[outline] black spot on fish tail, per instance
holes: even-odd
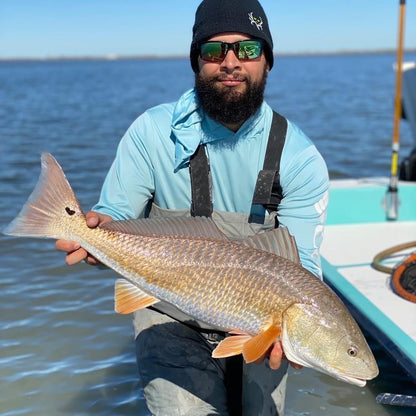
[[[65,208],[65,209],[68,214],[69,215],[71,216],[75,214],[77,212],[73,210],[68,207]]]

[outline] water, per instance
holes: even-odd
[[[147,415],[136,372],[132,327],[129,317],[117,315],[113,309],[114,272],[99,270],[83,264],[72,267],[65,266],[62,253],[55,252],[53,241],[0,237],[0,392],[0,414],[5,415]],[[161,102],[173,101],[194,82],[187,59],[143,61],[0,62],[0,191],[1,229],[14,217],[33,188],[40,170],[39,153],[45,150],[51,152],[62,165],[82,205],[87,209],[97,200],[101,184],[114,155],[118,141],[130,123],[145,109]],[[295,122],[314,140],[327,162],[332,178],[388,175],[393,119],[394,75],[392,71],[393,55],[364,55],[285,57],[278,58],[268,80],[267,101],[277,110]],[[337,415],[411,415],[410,409],[387,407],[376,404],[375,397],[380,392],[416,394],[416,387],[374,343],[382,375],[362,389],[335,380],[311,370],[291,371],[287,402],[287,415]],[[413,146],[409,127],[402,122],[402,156],[407,155]]]

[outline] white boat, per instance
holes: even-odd
[[[416,259],[406,267],[402,265],[398,272],[405,270],[401,278],[396,275],[399,285],[405,286],[403,294],[409,293],[411,301],[402,296],[393,288],[391,274],[377,270],[373,263],[374,257],[379,253],[402,244],[413,242],[414,246],[387,257],[381,263],[385,267],[395,269],[416,250],[416,181],[399,181],[398,196],[400,200],[397,220],[388,220],[383,202],[389,185],[389,178],[362,178],[331,181],[330,195],[327,221],[321,253],[324,279],[345,301],[361,326],[372,335],[403,368],[408,375],[416,382]],[[416,64],[405,64],[403,68],[403,105],[407,120],[410,124],[416,147]],[[407,282],[403,280],[406,275]]]

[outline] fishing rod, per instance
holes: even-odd
[[[399,29],[397,53],[396,82],[394,113],[394,124],[392,144],[391,172],[389,185],[386,196],[387,200],[386,207],[387,220],[396,220],[398,217],[399,200],[398,195],[398,157],[400,145],[400,121],[402,113],[401,93],[402,89],[402,77],[403,55],[403,45],[405,16],[406,0],[400,0],[399,13]]]

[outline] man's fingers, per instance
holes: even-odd
[[[303,368],[303,366],[292,362],[290,360],[289,362],[290,364],[294,369],[299,370]]]
[[[66,260],[67,265],[73,265],[85,260],[88,264],[92,265],[96,265],[101,264],[98,260],[81,247],[79,243],[73,241],[61,240],[57,240],[55,243],[56,249],[67,253]],[[86,215],[86,223],[90,228],[94,228],[101,224],[112,221],[112,219],[110,216],[103,214],[99,214],[90,210]]]
[[[99,265],[103,264],[94,257],[89,254],[88,255],[86,259],[85,258],[86,263],[93,266]]]
[[[76,264],[87,258],[88,253],[82,248],[81,248],[79,243],[73,241],[61,240],[56,240],[55,245],[56,249],[68,253],[65,260],[68,265],[72,265]]]
[[[73,265],[85,260],[88,264],[95,265],[99,263],[96,259],[89,254],[86,250],[80,247],[79,243],[71,241],[63,240],[57,240],[55,244],[57,250],[62,251],[68,253],[65,260],[68,265]]]
[[[273,347],[270,353],[269,360],[269,365],[271,369],[276,370],[281,366],[282,359],[283,353],[282,347],[280,342],[276,342],[273,346]]]
[[[104,214],[101,214],[93,211],[89,211],[86,215],[86,220],[87,224],[90,228],[94,228],[100,225],[113,221],[112,217],[108,215]]]
[[[69,253],[71,253],[79,249],[80,248],[80,244],[76,242],[72,241],[62,240],[57,240],[55,243],[56,248],[57,250]]]
[[[283,359],[287,359],[284,354],[282,346],[280,342],[277,342],[269,349],[270,350],[257,360],[256,359],[255,363],[259,364],[269,355],[269,365],[271,369],[276,370],[280,368]],[[304,366],[289,361],[290,365],[297,370],[300,370]]]
[[[87,251],[82,248],[81,248],[69,253],[66,257],[66,263],[71,266],[72,265],[79,263],[87,258],[88,255]]]
[[[86,214],[86,221],[87,225],[91,228],[93,228],[97,227],[100,222],[100,218],[98,214],[96,212],[90,211]]]

